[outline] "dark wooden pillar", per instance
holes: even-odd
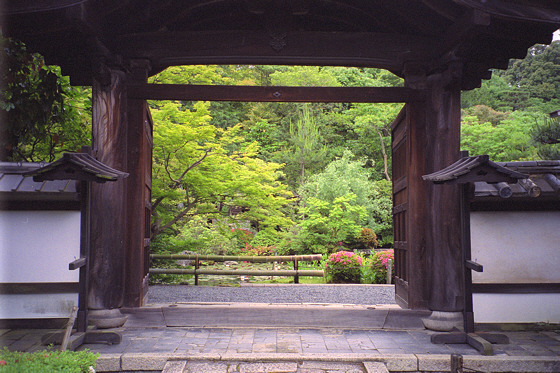
[[[449,312],[458,312],[463,310],[463,290],[461,242],[460,203],[459,188],[447,185],[443,186],[423,181],[422,176],[441,169],[454,162],[459,158],[460,141],[460,65],[454,65],[444,72],[436,74],[426,75],[424,67],[420,64],[408,63],[405,69],[405,83],[409,88],[426,89],[427,94],[425,102],[411,102],[406,104],[407,138],[407,183],[408,193],[406,231],[408,250],[407,266],[408,272],[408,308],[428,308],[434,311]]]
[[[99,184],[93,183],[91,190],[91,229],[90,274],[88,305],[90,309],[111,309],[118,308],[123,305],[125,261],[126,257],[125,241],[126,223],[125,215],[127,207],[125,198],[126,188],[125,181],[121,179],[115,182]],[[127,141],[125,80],[127,75],[122,71],[109,68],[100,61],[96,67],[97,73],[93,81],[93,90],[92,155],[101,162],[115,169],[125,171],[127,167],[127,159],[126,155]]]
[[[125,292],[124,305],[130,307],[137,307],[143,305],[147,289],[147,274],[145,270],[148,258],[147,253],[150,234],[149,226],[151,190],[152,134],[151,121],[149,121],[147,104],[145,100],[139,99],[128,99],[127,104],[127,166],[126,171],[130,174],[126,181],[127,217],[128,227],[126,239],[126,260]],[[141,84],[146,83],[150,66],[148,61],[139,60],[130,62],[128,78],[128,83]]]
[[[428,269],[429,307],[432,311],[455,312],[463,311],[464,305],[463,263],[461,243],[460,187],[456,185],[438,185],[431,183],[425,183],[427,210],[425,223],[426,229],[426,244]],[[431,173],[442,169],[460,158],[460,91],[461,63],[451,63],[447,71],[427,77],[427,86],[429,93],[426,110],[426,146],[427,150],[425,162],[426,173]]]

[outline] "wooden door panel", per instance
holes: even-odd
[[[403,109],[394,122],[392,126],[392,164],[393,186],[393,222],[394,242],[395,264],[395,288],[396,300],[399,305],[404,308],[408,308],[408,255],[407,230],[408,208],[408,156],[407,123],[405,109]]]

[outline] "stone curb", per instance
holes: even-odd
[[[345,354],[300,354],[294,353],[284,354],[280,353],[246,354],[229,353],[223,354],[194,354],[130,353],[123,354],[101,354],[97,362],[96,372],[110,372],[121,371],[125,372],[162,371],[168,362],[177,361],[230,361],[253,362],[273,362],[306,361],[368,363],[372,368],[380,365],[374,363],[382,363],[389,372],[444,372],[450,369],[450,355],[407,354],[397,355]],[[541,356],[491,356],[463,355],[464,367],[470,370],[486,372],[537,373],[555,373],[560,372],[560,357]]]
[[[499,373],[499,372],[522,373],[555,373],[560,372],[560,357],[542,356],[492,356],[470,355],[463,355],[463,366],[466,371],[475,371]],[[418,361],[418,370],[424,372],[434,372],[449,371],[450,367],[450,355],[417,355]]]

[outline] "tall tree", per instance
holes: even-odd
[[[82,146],[91,144],[91,89],[70,86],[68,77],[62,77],[59,67],[46,65],[42,55],[29,52],[23,43],[9,39],[1,39],[2,49],[0,56],[0,160],[19,161],[53,161],[64,151],[78,151]]]
[[[158,103],[152,111],[154,122],[153,207],[154,216],[152,230],[154,236],[179,229],[191,216],[200,215],[219,218],[224,221],[246,220],[255,222],[264,227],[285,227],[292,222],[284,214],[283,209],[291,196],[284,185],[277,181],[281,165],[262,161],[256,157],[258,147],[254,144],[243,145],[240,126],[224,130],[210,124],[209,102],[197,102],[192,110],[186,109],[180,104],[174,102]]]
[[[290,124],[290,141],[294,150],[289,157],[298,165],[299,173],[299,185],[304,185],[306,178],[306,171],[313,166],[317,169],[324,162],[326,154],[326,148],[322,141],[318,126],[315,120],[311,115],[309,107],[304,105],[300,115],[295,124]]]
[[[560,117],[549,118],[543,120],[542,124],[537,124],[533,129],[531,136],[537,147],[537,153],[540,158],[546,160],[560,160]]]

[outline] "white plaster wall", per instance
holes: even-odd
[[[68,264],[79,257],[80,235],[80,211],[0,211],[0,283],[73,282],[79,282],[79,270],[72,271],[68,270]],[[0,318],[35,318],[68,317],[73,305],[77,305],[77,294],[30,294],[26,295],[10,294],[1,294],[0,299]]]
[[[548,323],[560,323],[560,294],[496,294],[474,293],[473,298],[474,319],[476,323],[537,323],[541,322]]]
[[[556,212],[471,212],[471,258],[484,266],[484,272],[478,273],[473,271],[473,283],[519,283],[560,282],[560,211]]]
[[[79,257],[80,233],[80,211],[0,211],[0,282],[4,283],[27,282],[77,282],[79,277],[78,271],[68,271],[68,264]]]
[[[471,217],[471,240],[473,260],[483,265],[485,270],[481,273],[473,272],[473,283],[560,283],[560,212],[472,212]],[[560,323],[560,293],[542,294],[492,294],[482,293],[473,295],[473,301],[475,322],[509,323],[546,322]]]
[[[78,293],[61,293],[59,294],[0,294],[0,319],[29,319],[52,318],[66,318],[70,317],[73,306],[78,306]]]

